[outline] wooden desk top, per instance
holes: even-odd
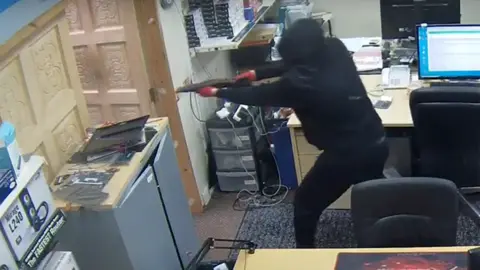
[[[393,98],[392,103],[388,109],[378,109],[376,110],[382,120],[385,127],[413,127],[413,121],[411,117],[409,103],[409,94],[411,90],[407,89],[392,89],[388,90],[385,90],[384,95],[389,96]],[[362,80],[368,92],[376,89],[381,83],[381,75],[361,75]],[[297,117],[293,114],[290,118],[287,125],[293,128],[297,127],[301,127],[301,124]],[[379,98],[371,96],[372,100],[373,99]]]
[[[309,269],[316,270],[334,270],[338,253],[343,252],[369,252],[367,253],[376,252],[382,253],[389,252],[395,253],[400,252],[406,252],[410,253],[415,252],[465,252],[474,247],[437,247],[435,248],[395,248],[373,249],[286,249],[257,249],[254,254],[249,254],[245,251],[241,251],[238,256],[234,270],[290,270],[294,269],[309,270]]]
[[[157,129],[157,134],[152,138],[143,151],[135,154],[128,165],[122,166],[118,166],[119,171],[116,172],[104,188],[103,191],[109,194],[108,198],[103,203],[97,207],[94,208],[100,210],[114,208],[122,197],[123,194],[130,181],[138,177],[142,169],[159,143],[166,128],[168,128],[168,118],[158,118],[156,119],[150,119],[147,124]],[[74,172],[75,171],[104,171],[109,168],[109,164],[101,164],[95,163],[94,165],[72,164],[66,164],[61,170],[58,176]],[[75,204],[55,198],[55,205],[65,211],[75,211],[80,209],[81,205]],[[52,184],[51,185],[52,190],[58,188]]]

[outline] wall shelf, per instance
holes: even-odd
[[[243,28],[231,39],[227,39],[203,46],[194,48],[191,49],[191,54],[198,53],[210,52],[215,51],[220,51],[233,50],[237,49],[245,38],[250,32],[258,23],[265,15],[275,3],[276,0],[264,0],[262,5],[261,5],[257,14],[255,18],[252,22],[247,22]]]

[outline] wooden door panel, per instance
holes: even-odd
[[[139,36],[136,24],[135,13],[132,0],[70,0],[66,9],[67,17],[69,21],[70,32],[77,62],[77,66],[88,107],[88,112],[93,123],[98,123],[106,121],[118,121],[133,118],[150,112],[147,89],[148,83]]]
[[[47,179],[52,180],[54,176],[64,164],[67,159],[75,152],[82,143],[85,137],[85,130],[89,125],[88,115],[84,98],[80,90],[80,83],[75,68],[75,62],[71,45],[68,38],[69,34],[66,20],[62,19],[48,27],[42,32],[36,34],[32,41],[20,48],[7,59],[0,64],[0,112],[4,120],[12,122],[16,128],[19,145],[23,153],[34,153],[42,156],[46,159],[47,163],[44,169]]]

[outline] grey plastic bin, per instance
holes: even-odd
[[[254,157],[252,150],[213,150],[214,154],[217,170],[222,171],[241,171],[250,170],[255,171],[256,169]]]
[[[259,189],[258,182],[258,178],[256,172],[217,172],[218,183],[221,191],[232,192],[236,192],[241,190],[246,189],[250,191],[258,191]]]

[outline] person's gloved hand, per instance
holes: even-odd
[[[246,72],[240,74],[235,77],[235,81],[247,80],[251,82],[256,81],[256,74],[254,70],[250,70]]]
[[[203,88],[199,89],[197,93],[203,97],[215,97],[218,91],[218,88],[212,87],[205,87]]]

